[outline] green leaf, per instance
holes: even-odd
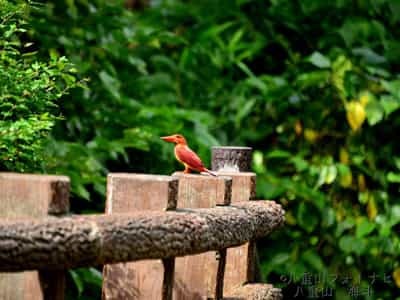
[[[381,80],[381,83],[382,85],[391,95],[393,97],[397,100],[400,100],[400,80],[398,79],[390,81],[385,80]]]
[[[237,113],[235,117],[235,122],[237,125],[237,127],[240,127],[240,125],[244,118],[248,116],[251,112],[253,108],[256,103],[256,100],[254,99],[248,99],[244,105]]]
[[[335,237],[338,238],[347,230],[352,229],[355,225],[354,219],[350,217],[349,217],[344,220],[345,221],[339,222],[338,221],[338,225],[336,228]]]
[[[302,172],[308,169],[309,168],[309,164],[306,160],[299,156],[295,156],[290,159],[290,160],[294,165],[297,171],[298,172]]]
[[[323,212],[321,225],[324,227],[330,227],[335,224],[335,212],[333,208],[327,207]]]
[[[322,272],[326,269],[324,264],[321,258],[316,251],[312,249],[308,249],[301,256],[303,260],[317,272]]]
[[[370,222],[367,218],[362,218],[360,222],[357,224],[356,231],[356,236],[357,238],[361,238],[369,234],[374,230],[376,226],[375,224]]]
[[[361,48],[355,48],[352,50],[353,54],[354,54],[363,58],[367,64],[381,64],[386,62],[387,61],[385,57],[378,54],[371,49],[369,48],[363,47],[359,47]]]
[[[309,233],[313,231],[317,225],[318,223],[318,219],[316,215],[316,211],[313,209],[307,204],[303,202],[301,202],[298,209],[297,216],[298,224]]]
[[[329,82],[330,74],[330,72],[323,70],[317,70],[319,71],[315,71],[306,73],[301,73],[296,79],[295,84],[299,86],[300,89],[305,89],[317,86],[321,87],[325,85]]]
[[[96,286],[100,287],[102,286],[102,282],[103,276],[102,278],[102,273],[96,269],[92,267],[88,268],[84,268],[78,269],[78,270],[85,282],[92,284]]]
[[[388,116],[393,112],[400,108],[400,99],[397,99],[391,96],[385,95],[381,97],[380,102],[380,103],[382,107],[385,112],[386,116]]]
[[[337,169],[335,165],[331,165],[327,166],[322,166],[320,170],[319,177],[316,186],[318,187],[324,184],[329,184],[333,183],[337,176]]]
[[[272,265],[280,265],[285,263],[290,259],[290,255],[291,254],[287,253],[282,252],[284,253],[279,253],[269,259],[269,263]]]
[[[383,119],[384,113],[384,109],[380,103],[378,101],[374,100],[371,99],[368,103],[365,108],[366,114],[367,119],[369,124],[372,126],[378,123]]]
[[[109,74],[105,71],[104,70],[99,73],[99,77],[102,82],[103,83],[105,88],[115,99],[119,99],[120,98],[119,89],[120,84],[118,80],[114,77]]]
[[[319,68],[329,68],[331,65],[331,61],[327,57],[323,55],[319,52],[314,52],[307,60],[314,65]]]
[[[281,158],[285,159],[290,157],[293,155],[290,152],[278,149],[277,149],[270,151],[264,156],[269,159],[276,158]]]
[[[389,182],[394,183],[400,183],[400,175],[399,173],[389,172],[386,177]]]
[[[80,275],[74,270],[68,270],[68,271],[72,278],[76,288],[77,288],[79,297],[81,295],[84,289],[84,283],[83,283]]]
[[[254,151],[253,154],[253,158],[252,160],[253,164],[253,168],[259,173],[265,173],[266,169],[265,170],[264,160],[264,156],[262,152],[260,151]]]
[[[339,245],[340,249],[347,253],[355,253],[359,255],[364,253],[366,249],[366,243],[364,239],[356,238],[352,236],[348,235],[344,236],[339,239]]]
[[[269,177],[265,178],[261,178],[258,175],[257,188],[261,194],[262,193],[265,199],[275,199],[278,197],[282,196],[286,191],[285,187],[279,184],[279,182],[271,182],[270,178]]]
[[[88,201],[90,200],[90,195],[89,193],[83,184],[79,183],[78,182],[75,186],[75,189],[73,189],[79,197],[80,197]]]
[[[394,165],[395,163],[396,168],[400,170],[400,157],[394,157],[393,159],[394,161]]]
[[[400,222],[400,205],[394,205],[391,207],[391,211],[390,213],[391,217],[390,220],[392,224],[396,224]]]
[[[327,174],[325,179],[325,183],[327,184],[331,184],[336,179],[337,173],[337,169],[335,165],[331,165],[327,167],[329,168],[328,169]]]

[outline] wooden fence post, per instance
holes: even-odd
[[[37,175],[9,173],[0,173],[0,219],[9,219],[31,217],[40,218],[49,214],[54,215],[59,215],[67,213],[69,209],[69,190],[70,186],[68,177],[62,176]],[[43,271],[39,272],[35,271],[10,273],[0,273],[0,299],[49,299],[60,300],[64,299],[65,281],[65,276],[64,271]]]
[[[256,174],[252,172],[247,172],[250,170],[251,162],[252,148],[248,147],[212,147],[212,169],[220,175],[230,176],[232,179],[232,204],[244,201],[254,200],[256,192]],[[224,294],[228,295],[230,291],[246,283],[255,281],[256,267],[256,245],[253,240],[248,243],[237,247],[227,249],[226,266],[224,282]]]
[[[212,149],[212,170],[216,171],[233,172],[248,172],[251,170],[252,154],[252,147],[224,146],[213,146]]]
[[[170,300],[172,293],[172,283],[174,271],[174,258],[162,260],[146,260],[134,262],[105,265],[103,269],[103,276],[104,274],[102,297],[104,300],[119,299],[157,299]],[[176,204],[178,189],[178,180],[169,176],[137,174],[112,173],[108,175],[107,184],[106,214],[130,212],[145,210],[175,210]]]
[[[215,252],[207,252],[201,254],[176,258],[176,269],[173,300],[192,300],[214,298],[216,291],[218,294],[217,283],[217,276],[219,263],[217,253]],[[232,180],[230,177],[222,176],[215,177],[195,174],[184,174],[181,172],[176,172],[172,175],[179,178],[178,208],[210,208],[219,205],[229,205],[231,200],[231,194]]]

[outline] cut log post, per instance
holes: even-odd
[[[163,260],[146,260],[142,261],[109,265],[105,265],[103,271],[104,276],[103,285],[102,298],[107,300],[118,299],[157,299],[170,300],[172,296],[172,289],[174,270],[174,258],[167,258]],[[113,173],[108,175],[107,182],[107,189],[106,214],[137,212],[146,210],[157,211],[174,210],[177,204],[178,180],[169,176],[155,175]]]
[[[212,148],[212,170],[216,171],[235,172],[249,172],[251,169],[252,147],[222,146],[216,146]]]
[[[231,206],[219,206],[209,209],[179,209],[165,212],[153,211],[138,212],[126,214],[120,214],[66,217],[60,218],[50,217],[42,219],[20,220],[8,220],[0,221],[0,272],[42,269],[63,269],[148,259],[161,259],[202,253],[208,251],[214,251],[240,245],[248,241],[264,237],[277,228],[283,225],[284,219],[284,212],[280,204],[267,200],[242,202]]]
[[[218,261],[216,252],[208,252],[192,256],[188,256],[176,259],[176,271],[174,287],[174,299],[179,300],[192,300],[200,299],[215,298],[215,293],[218,292],[217,285]],[[185,174],[181,172],[177,172],[172,175],[179,178],[178,208],[211,208],[217,205],[229,205],[231,200],[231,192],[232,180],[230,177],[220,176],[216,177],[204,175]]]
[[[70,186],[68,177],[62,176],[37,175],[9,173],[0,173],[0,221],[6,220],[11,221],[17,218],[40,218],[49,214],[54,215],[59,215],[67,213],[69,209],[69,190]],[[65,275],[63,270],[58,271],[43,271],[39,273],[35,271],[15,273],[4,273],[0,274],[0,299],[49,299],[60,300],[64,299],[65,281]]]

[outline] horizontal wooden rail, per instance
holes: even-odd
[[[284,220],[284,212],[280,205],[272,201],[251,201],[238,203],[233,206],[218,207],[207,209],[182,209],[164,212],[148,211],[126,214],[79,216],[59,218],[52,217],[36,220],[0,221],[0,271],[18,271],[36,269],[58,269],[97,265],[146,259],[158,259],[195,254],[212,250],[217,250],[242,244],[247,241],[263,237],[270,233],[273,229],[282,225]]]

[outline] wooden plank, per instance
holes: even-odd
[[[132,212],[146,210],[172,210],[176,208],[176,202],[178,190],[178,180],[169,176],[138,174],[114,173],[108,175],[107,182],[107,191],[106,214]],[[106,300],[117,299],[161,299],[162,295],[166,295],[167,299],[170,294],[170,290],[169,283],[164,280],[164,285],[163,282],[164,267],[161,260],[146,260],[137,262],[123,263],[103,266],[103,285],[102,298]],[[173,261],[166,261],[165,264],[170,274],[173,267]]]
[[[39,218],[51,214],[56,215],[67,213],[69,209],[69,178],[64,176],[39,175],[10,173],[0,173],[0,218],[10,220],[18,218],[31,217]],[[41,272],[40,277],[38,271],[31,271],[27,272],[7,273],[0,273],[0,299],[51,299],[60,300],[64,299],[65,281],[65,275],[63,271],[51,272]]]
[[[226,267],[225,271],[224,290],[224,294],[228,293],[231,289],[249,282],[254,282],[255,266],[255,259],[256,251],[255,242],[250,242],[240,246],[227,249]],[[251,172],[225,172],[219,171],[218,175],[228,176],[232,178],[232,204],[239,202],[253,200],[255,199],[256,185],[256,174]]]
[[[176,172],[171,175],[174,177],[179,178],[179,184],[178,201],[177,208],[210,208],[219,205],[229,205],[231,200],[232,178],[225,176],[221,176],[215,177],[207,175],[184,174],[183,172]]]
[[[213,298],[216,290],[218,263],[216,256],[216,252],[207,252],[201,254],[190,256],[176,258],[176,269],[173,298],[177,300],[191,300]],[[178,208],[210,208],[219,205],[229,205],[231,200],[231,195],[232,179],[225,176],[220,176],[216,177],[200,175],[184,174],[181,172],[176,172],[172,175],[179,178]]]

